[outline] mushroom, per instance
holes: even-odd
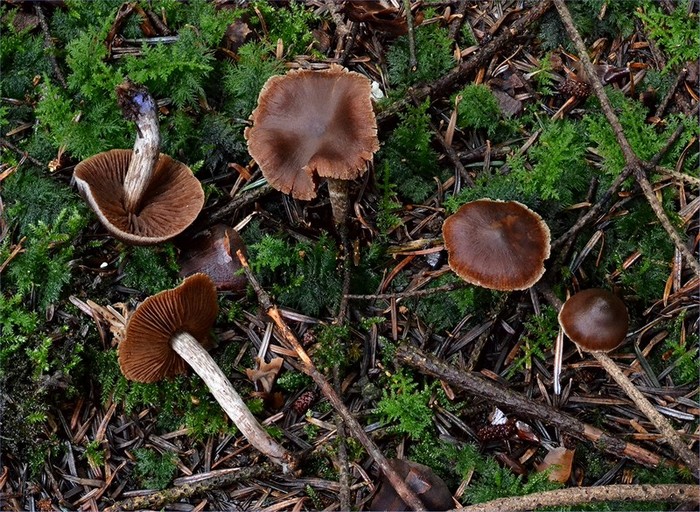
[[[187,278],[176,288],[159,293],[146,299],[128,319],[125,336],[118,349],[119,365],[126,379],[149,383],[184,373],[188,365],[200,376],[221,406],[250,444],[283,468],[285,472],[292,471],[297,467],[296,457],[280,445],[263,429],[229,381],[204,347],[209,344],[209,333],[218,313],[216,289],[209,277],[204,274],[196,274]]]
[[[257,106],[251,116],[252,125],[244,130],[249,152],[272,187],[297,199],[308,200],[315,198],[318,178],[327,178],[335,225],[344,224],[348,209],[347,189],[348,181],[362,176],[378,148],[377,125],[371,101],[371,82],[363,75],[334,64],[328,69],[319,71],[293,70],[284,75],[270,77],[260,92]]]
[[[429,467],[418,463],[401,459],[389,459],[388,463],[416,494],[428,511],[442,511],[454,508],[454,502],[452,495],[444,481]],[[383,474],[380,489],[372,500],[369,510],[374,511],[405,511],[410,509],[398,495]]]
[[[448,262],[453,271],[469,283],[491,289],[506,291],[527,289],[536,283],[545,271],[544,262],[550,255],[550,233],[548,227],[539,215],[521,203],[514,201],[499,201],[488,199],[481,199],[464,204],[457,212],[446,219],[443,225],[443,236],[448,255]]]
[[[659,413],[656,409],[611,359],[606,353],[621,345],[626,336],[629,320],[627,309],[623,301],[612,293],[602,289],[588,289],[579,292],[569,298],[562,307],[558,316],[559,323],[565,334],[582,350],[591,353],[628,396],[656,427],[679,457],[691,468],[696,476],[700,471],[700,459],[687,446],[667,419]]]
[[[132,245],[153,245],[167,240],[179,234],[192,223],[199,213],[204,203],[204,195],[201,185],[186,165],[167,156],[159,153],[160,136],[155,102],[146,88],[128,81],[116,87],[118,102],[126,118],[136,123],[137,135],[133,150],[115,149],[95,155],[79,163],[75,168],[74,176],[78,189],[105,227],[116,238]]]
[[[216,285],[217,290],[230,291],[236,294],[241,294],[245,292],[247,284],[247,277],[238,274],[241,267],[239,260],[235,256],[236,251],[240,249],[245,253],[245,246],[244,242],[236,230],[223,224],[218,224],[193,239],[188,238],[177,245],[181,250],[178,259],[181,268],[179,274],[182,278],[197,273],[203,273],[208,275]]]

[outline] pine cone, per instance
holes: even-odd
[[[499,441],[508,439],[517,434],[517,428],[514,420],[510,420],[505,423],[497,425],[487,425],[477,430],[476,435],[482,442]]]
[[[304,415],[315,401],[316,399],[316,393],[313,391],[306,391],[299,396],[295,401],[292,406],[293,410],[300,415]]]
[[[591,87],[588,83],[572,79],[566,79],[559,87],[559,91],[564,95],[569,96],[573,96],[577,98],[584,98],[591,94]]]

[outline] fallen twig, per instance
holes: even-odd
[[[485,64],[510,41],[524,32],[529,26],[540,18],[548,11],[552,4],[552,0],[543,0],[531,9],[495,38],[475,53],[455,70],[449,73],[440,79],[409,92],[405,98],[394,103],[378,113],[377,118],[379,124],[406,108],[414,99],[420,102],[429,96],[433,98],[442,97],[448,94],[456,87],[463,83],[467,76],[479,67]]]
[[[498,499],[491,501],[458,509],[461,512],[513,512],[540,509],[546,507],[565,507],[588,503],[621,501],[690,503],[697,504],[700,500],[700,489],[697,485],[671,484],[661,484],[657,485],[611,485],[595,487],[577,487],[534,493],[529,495]]]
[[[696,275],[700,275],[700,265],[674,228],[653,191],[646,175],[646,170],[649,166],[648,162],[643,162],[635,153],[625,135],[621,124],[606,94],[589,57],[584,42],[575,26],[570,13],[563,0],[553,0],[557,10],[569,36],[573,42],[579,54],[580,62],[587,75],[594,92],[600,103],[602,111],[611,126],[624,156],[626,167],[630,169],[661,225],[666,231],[688,266],[694,271]]]
[[[115,503],[111,506],[104,509],[104,512],[114,512],[147,509],[162,509],[167,505],[209,491],[222,488],[236,482],[256,478],[265,478],[272,473],[271,466],[264,464],[232,470],[230,469],[212,472],[202,480],[192,484],[186,484],[163,490],[144,496],[131,497]]]
[[[618,456],[627,457],[642,465],[656,467],[662,463],[661,457],[641,447],[615,437],[593,426],[584,423],[576,418],[545,404],[536,402],[517,392],[506,388],[486,379],[479,374],[459,370],[434,356],[408,344],[400,344],[395,354],[398,361],[413,367],[428,375],[438,378],[453,387],[459,388],[492,402],[496,405],[556,426],[563,432],[582,440],[592,441],[599,449]]]
[[[239,260],[251,285],[256,293],[259,302],[267,314],[273,321],[284,339],[297,354],[302,371],[312,379],[334,408],[340,415],[351,432],[364,447],[380,468],[404,502],[414,510],[425,510],[420,500],[404,481],[389,464],[386,458],[345,405],[323,374],[318,371],[308,355],[292,331],[282,317],[276,305],[272,303],[268,294],[260,285],[253,273],[244,254],[239,249],[236,253]]]

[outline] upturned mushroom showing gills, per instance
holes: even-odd
[[[481,199],[464,204],[457,212],[446,219],[443,225],[443,236],[448,255],[448,264],[456,274],[469,283],[495,290],[507,291],[527,289],[536,283],[545,272],[544,261],[550,256],[550,230],[540,216],[521,203],[514,201],[497,201],[489,199]]]
[[[562,307],[558,316],[559,323],[565,334],[583,350],[592,354],[629,397],[659,431],[675,452],[688,466],[697,477],[700,473],[700,458],[690,450],[670,423],[648,400],[634,385],[607,354],[622,344],[626,336],[629,322],[627,308],[622,300],[609,291],[601,289],[588,289],[579,292],[569,298]]]
[[[133,245],[153,245],[175,237],[191,224],[199,213],[204,203],[204,194],[201,185],[186,165],[167,156],[159,153],[160,139],[156,104],[146,88],[127,81],[116,88],[118,102],[126,118],[135,122],[137,134],[133,150],[115,149],[95,155],[79,163],[75,168],[74,176],[78,189],[110,234],[120,240]]]
[[[210,331],[218,313],[216,289],[209,277],[203,274],[196,274],[187,278],[176,288],[159,293],[146,299],[127,320],[125,337],[118,347],[120,368],[127,379],[149,383],[184,373],[189,366],[200,376],[218,402],[250,444],[283,468],[285,472],[293,471],[297,464],[296,457],[271,438],[261,426],[204,347],[209,345]]]
[[[297,199],[310,200],[316,197],[317,184],[320,178],[328,179],[335,224],[341,224],[347,214],[347,180],[354,180],[363,174],[379,147],[376,120],[371,101],[371,83],[365,76],[332,64],[329,69],[317,71],[307,70],[293,70],[284,75],[271,77],[261,90],[256,108],[251,115],[252,126],[244,131],[249,152],[272,187]]]

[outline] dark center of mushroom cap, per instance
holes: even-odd
[[[629,319],[626,307],[623,301],[609,291],[601,289],[588,289],[575,294],[566,301],[559,314],[559,322],[566,335],[584,350],[591,351],[610,351],[619,346],[625,339],[629,323]]]
[[[260,94],[257,107],[251,116],[252,126],[245,130],[249,151],[272,186],[299,199],[311,199],[315,197],[318,178],[354,179],[364,173],[366,165],[378,148],[375,118],[371,101],[371,88],[369,80],[358,73],[351,72],[334,64],[330,69],[320,71],[294,70],[283,76],[275,76],[268,80]]]
[[[540,278],[544,271],[544,261],[549,255],[549,229],[539,216],[524,205],[513,201],[507,202],[482,199],[465,204],[453,215],[446,219],[443,228],[443,234],[449,258],[450,267],[461,277],[470,283],[497,290],[515,290],[529,288]]]

